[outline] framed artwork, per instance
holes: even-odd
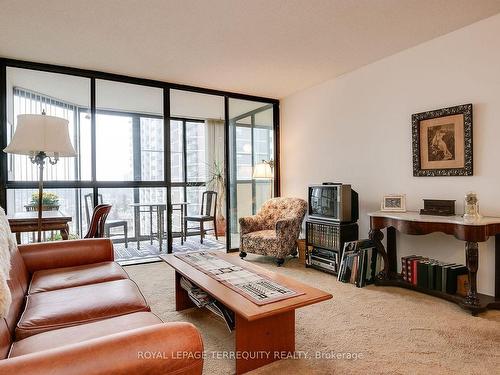
[[[412,135],[413,169],[413,176],[473,176],[473,157],[472,134],[473,114],[472,103],[458,106],[429,111],[412,115]]]
[[[390,195],[384,196],[382,201],[381,208],[382,211],[399,212],[406,212],[406,195],[402,194],[397,194],[399,195]]]

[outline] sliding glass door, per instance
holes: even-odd
[[[224,147],[225,137],[224,100],[222,96],[210,95],[178,90],[171,90],[170,100],[171,108],[170,129],[171,187],[171,197],[172,213],[171,228],[173,240],[172,245],[173,251],[184,251],[201,249],[226,250],[226,209],[225,162]],[[207,192],[216,192],[211,200]],[[202,234],[200,221],[204,221]]]
[[[272,104],[236,99],[229,99],[229,152],[230,168],[229,172],[230,212],[230,218],[231,248],[236,249],[239,245],[239,226],[238,221],[240,217],[256,214],[263,203],[274,196],[275,176],[275,140],[274,108]],[[259,175],[258,171],[269,170],[267,174]]]

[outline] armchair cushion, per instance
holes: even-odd
[[[251,251],[256,254],[269,255],[274,255],[279,253],[279,248],[276,234],[276,230],[261,230],[245,234],[241,240],[241,248],[248,249],[252,249]]]
[[[67,267],[36,271],[33,275],[29,289],[29,294],[33,294],[48,291],[86,285],[129,278],[127,274],[121,266],[114,262],[102,262],[97,264],[74,266],[76,267]]]

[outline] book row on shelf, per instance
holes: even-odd
[[[342,258],[338,273],[338,280],[345,283],[351,283],[358,287],[362,287],[374,282],[377,271],[380,270],[380,264],[381,260],[373,243],[371,240],[361,240],[359,241],[352,241],[345,244]]]
[[[308,240],[309,243],[313,243],[317,246],[326,248],[331,249],[339,249],[339,230],[338,226],[334,226],[329,224],[322,224],[309,222],[307,223],[308,229],[307,233],[309,237]]]
[[[205,307],[206,308],[220,318],[226,323],[227,327],[230,331],[234,330],[235,326],[235,319],[234,312],[225,307],[223,304],[213,298],[201,289],[193,284],[183,276],[180,280],[180,284],[183,289],[186,290],[190,299],[197,307],[201,308]]]
[[[450,294],[458,294],[462,296],[466,295],[468,279],[468,271],[466,266],[459,264],[442,262],[437,260],[415,255],[407,256],[401,258],[401,264],[402,268],[401,277],[405,281],[421,288],[438,291]]]

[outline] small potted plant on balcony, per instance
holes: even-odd
[[[55,211],[59,209],[59,197],[57,194],[49,192],[43,192],[42,197],[42,211]],[[38,211],[38,200],[39,196],[38,192],[32,193],[30,205],[25,205],[26,211]]]
[[[208,169],[208,177],[207,186],[217,192],[217,200],[216,204],[217,212],[216,216],[217,232],[217,236],[225,236],[226,228],[226,220],[224,216],[225,189],[225,171],[223,162],[218,161],[216,160]]]

